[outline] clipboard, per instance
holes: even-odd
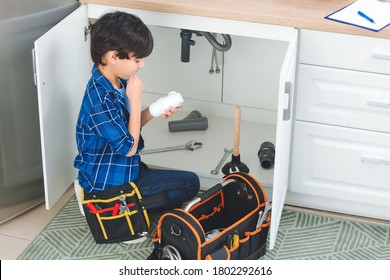
[[[386,27],[390,24],[390,3],[376,0],[358,0],[324,17],[326,19],[363,28],[371,31],[378,32]],[[358,15],[359,10],[368,15],[371,18],[375,20],[375,23],[370,22],[370,21],[363,17]]]

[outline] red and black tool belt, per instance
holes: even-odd
[[[152,200],[147,198],[143,199],[136,185],[132,181],[131,183],[109,189],[103,191],[90,193],[82,192],[82,202],[86,218],[90,229],[96,243],[110,243],[133,240],[147,235],[148,231],[150,227],[150,223],[147,211],[149,205],[148,201],[156,201],[153,196]],[[160,193],[158,200],[162,201],[167,198],[165,193]]]
[[[154,250],[148,259],[161,259],[210,260],[217,259],[221,260],[258,259],[266,253],[266,243],[270,222],[270,204],[260,183],[249,174],[241,172],[228,175],[224,178],[222,183],[213,187],[189,203],[185,209],[176,209],[163,213],[158,222],[157,229],[153,236]]]

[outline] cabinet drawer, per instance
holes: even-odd
[[[300,44],[300,63],[319,65],[373,72],[390,74],[390,40],[368,37],[317,31],[302,30]]]
[[[390,208],[390,134],[329,126],[298,121],[295,125],[291,174],[291,184],[290,188],[292,192],[305,194],[328,198],[333,198],[346,201],[372,205]]]
[[[298,82],[296,112],[296,119],[343,126],[386,132],[390,132],[390,76],[381,74],[377,74],[323,67],[304,65],[300,64],[298,70]]]

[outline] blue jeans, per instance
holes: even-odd
[[[141,162],[138,177],[134,182],[140,191],[143,197],[145,197],[165,191],[168,198],[168,203],[158,208],[163,209],[171,209],[181,207],[183,203],[195,197],[199,191],[200,185],[199,178],[195,173],[187,171],[153,169],[148,167],[145,163]]]

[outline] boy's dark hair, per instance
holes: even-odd
[[[143,58],[149,56],[153,49],[153,38],[151,33],[147,26],[143,23],[141,19],[134,15],[118,11],[104,14],[91,26],[91,49],[90,49],[92,61],[97,65],[105,65],[102,59],[103,55],[110,51],[114,50],[118,52],[118,57],[121,59],[129,59],[129,53],[133,53],[136,58]]]

